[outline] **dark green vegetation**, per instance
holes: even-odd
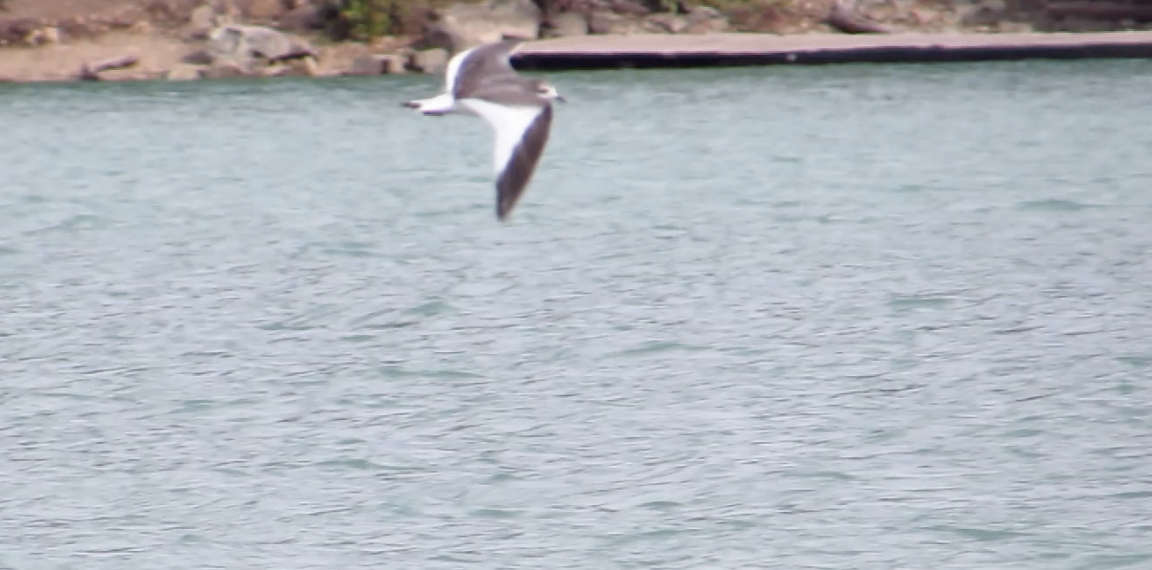
[[[347,40],[366,41],[381,37],[419,33],[432,13],[432,9],[451,3],[444,0],[327,0],[321,10],[325,32],[333,39],[339,41]]]
[[[338,17],[330,22],[336,27],[330,27],[330,33],[337,36],[345,36],[350,39],[364,40],[402,32],[399,28],[402,20],[403,0],[340,0],[338,7]]]

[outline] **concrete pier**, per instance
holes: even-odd
[[[704,67],[791,64],[820,64],[866,62],[925,62],[1042,59],[1125,58],[1152,58],[1152,31],[1134,32],[1070,33],[940,34],[908,33],[868,35],[814,34],[781,36],[768,34],[723,33],[694,35],[595,35],[539,40],[525,44],[513,58],[514,67],[524,70],[557,70],[674,67]]]

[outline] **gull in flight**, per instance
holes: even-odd
[[[553,115],[552,100],[566,102],[553,86],[543,80],[519,75],[510,65],[510,56],[524,40],[516,38],[508,39],[467,49],[451,58],[445,72],[445,92],[431,98],[408,101],[402,104],[425,115],[438,116],[453,114],[479,116],[492,127],[495,137],[494,155],[496,178],[496,214],[499,221],[506,221],[527,187],[548,139]]]

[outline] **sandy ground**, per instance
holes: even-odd
[[[0,50],[0,76],[13,81],[64,80],[75,79],[83,65],[127,55],[133,55],[140,58],[140,62],[134,70],[122,72],[110,72],[108,76],[135,74],[145,75],[165,73],[180,63],[181,58],[191,51],[186,43],[158,35],[118,32],[95,39],[76,43],[60,44],[36,47],[7,48]]]
[[[101,73],[101,78],[109,80],[153,78],[166,75],[169,71],[185,65],[182,61],[185,57],[204,48],[204,40],[189,40],[181,28],[188,11],[199,3],[191,0],[6,0],[7,11],[0,11],[0,21],[28,18],[44,22],[52,22],[67,18],[100,19],[119,19],[138,23],[134,28],[111,31],[94,38],[66,38],[60,43],[49,43],[35,47],[19,46],[0,47],[0,81],[55,81],[76,79],[82,67],[118,57],[133,56],[139,58],[139,63],[131,69]],[[350,69],[352,60],[357,56],[386,49],[388,45],[371,47],[360,44],[332,44],[317,38],[308,38],[319,51],[318,71],[324,75]],[[158,13],[174,16],[182,23],[165,22],[153,23],[149,21]],[[156,6],[167,7],[168,11],[156,10]]]
[[[169,71],[188,65],[182,61],[188,56],[204,49],[204,41],[186,41],[163,31],[135,32],[110,32],[98,38],[34,47],[16,47],[0,48],[0,81],[28,82],[35,81],[64,81],[77,79],[83,66],[125,56],[139,57],[139,63],[130,69],[100,73],[103,80],[131,80],[164,77]],[[319,75],[336,75],[351,69],[353,60],[359,56],[390,51],[395,48],[385,41],[373,46],[355,43],[336,44],[319,42],[313,44],[319,53],[317,71]],[[408,42],[405,38],[391,42],[397,46]]]
[[[139,7],[147,2],[127,0],[7,0],[8,11],[7,15],[23,17],[54,19],[75,16],[98,16],[103,15],[114,16]]]

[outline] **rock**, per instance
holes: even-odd
[[[302,76],[315,77],[319,75],[319,66],[316,57],[312,56],[308,56],[289,62],[292,69],[302,74]]]
[[[427,73],[438,73],[444,70],[449,59],[449,54],[445,49],[439,48],[420,51],[412,53],[408,63],[408,67],[416,71]]]
[[[478,45],[498,41],[507,36],[515,36],[530,40],[539,38],[541,12],[539,7],[531,0],[490,0],[480,3],[458,3],[433,13],[433,20],[428,24],[424,37],[425,45],[444,48],[454,54]]]
[[[608,0],[611,11],[617,14],[628,14],[640,16],[650,14],[651,10],[642,4],[631,0]]]
[[[187,21],[190,9],[197,4],[196,0],[149,0],[126,3],[125,9],[135,3],[137,10],[132,11],[124,10],[118,10],[120,14],[131,14],[157,23],[174,24],[181,24]],[[84,10],[84,6],[90,10],[94,8],[90,2],[73,2],[73,6],[81,4],[73,9]]]
[[[80,39],[92,36],[93,34],[91,27],[83,18],[77,17],[68,17],[57,20],[56,24],[62,38],[73,39]]]
[[[203,69],[202,67],[194,65],[180,65],[167,72],[166,79],[173,81],[187,81],[200,79]]]
[[[282,16],[285,12],[285,5],[279,0],[233,0],[242,16],[251,20],[273,20]]]
[[[353,62],[352,67],[345,75],[370,75],[393,74],[402,74],[407,71],[406,62],[406,57],[395,54],[386,55],[378,54],[357,57]]]
[[[385,56],[372,54],[357,57],[353,60],[351,69],[346,73],[349,75],[379,75],[385,73]]]
[[[393,55],[384,56],[386,57],[384,68],[384,72],[391,75],[407,73],[406,59],[402,56],[393,54]]]
[[[0,45],[15,45],[23,43],[26,37],[41,26],[40,22],[32,18],[22,17],[8,20],[0,20]]]
[[[99,74],[106,71],[111,71],[127,69],[134,67],[139,63],[139,58],[134,55],[127,55],[105,60],[92,64],[84,63],[81,67],[77,75],[80,80],[91,81],[98,81],[102,79]]]
[[[312,4],[305,4],[291,10],[282,16],[278,23],[278,28],[286,30],[295,30],[302,31],[323,29],[325,22],[324,17],[319,6]]]
[[[314,77],[318,75],[318,66],[315,58],[309,56],[289,61],[287,64],[279,64],[269,68],[265,73],[265,76],[274,77]]]
[[[189,16],[189,25],[197,27],[201,27],[211,29],[217,25],[217,13],[214,7],[210,4],[201,4],[192,10]]]
[[[60,32],[59,28],[52,26],[42,29],[42,43],[47,44],[55,44],[60,42]]]
[[[588,18],[588,31],[592,34],[611,34],[624,35],[642,32],[642,24],[634,19],[624,16],[609,12],[595,12]]]
[[[209,34],[218,24],[216,10],[211,6],[206,4],[197,7],[192,12],[190,16],[188,30],[191,37],[197,39],[203,39],[207,38]]]
[[[994,26],[1005,18],[1005,13],[1007,9],[1007,3],[1003,0],[985,0],[960,6],[956,10],[963,25],[975,27]]]
[[[612,6],[609,0],[553,0],[553,3],[547,13],[554,16],[564,13],[572,12],[581,14],[586,16],[597,10],[612,11]]]
[[[672,14],[654,14],[645,19],[642,25],[645,31],[656,33],[668,33],[675,34],[680,33],[687,29],[689,25],[688,21],[686,17]]]
[[[59,42],[59,31],[56,27],[35,28],[29,32],[23,37],[22,42],[28,46],[37,46]]]
[[[570,37],[588,35],[588,19],[582,14],[574,12],[564,12],[553,16],[542,26],[541,37]]]
[[[258,26],[226,25],[214,29],[209,36],[207,50],[215,62],[229,62],[238,64],[242,68],[250,67],[256,58],[262,58],[270,63],[283,60],[317,55],[316,51],[305,41],[266,27]]]
[[[833,28],[841,32],[849,34],[885,34],[893,32],[890,28],[872,20],[865,14],[858,11],[854,2],[848,6],[841,0],[837,0],[833,5],[825,21]]]
[[[152,23],[142,20],[131,25],[129,29],[133,34],[147,35],[155,32],[155,28]]]
[[[214,59],[212,55],[206,50],[197,50],[187,54],[180,59],[182,63],[197,65],[210,65]]]
[[[687,27],[684,31],[688,33],[698,34],[705,33],[716,33],[723,32],[729,29],[730,23],[727,17],[717,9],[706,6],[697,6],[690,10],[687,16]]]
[[[1024,22],[1004,21],[999,21],[994,28],[994,30],[999,33],[1032,33],[1036,31],[1032,24]]]
[[[201,70],[200,77],[204,79],[220,79],[244,77],[252,75],[246,69],[235,63],[230,62],[214,63],[210,68]]]
[[[717,19],[724,18],[723,14],[718,10],[709,6],[695,6],[688,13],[688,17],[693,21]]]

